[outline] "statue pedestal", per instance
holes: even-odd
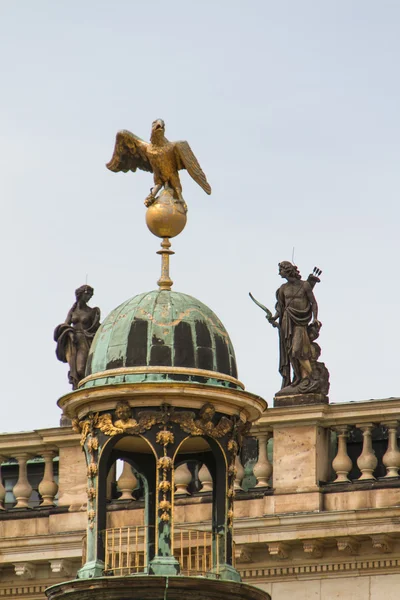
[[[277,395],[274,398],[274,407],[284,407],[306,405],[325,404],[329,404],[329,398],[323,394],[315,393],[310,393],[308,394]]]

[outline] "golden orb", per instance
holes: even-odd
[[[147,209],[146,216],[146,223],[150,231],[156,236],[160,238],[171,238],[176,236],[182,232],[186,224],[187,219],[185,207],[183,203],[173,198],[172,192],[168,189],[164,189],[157,198],[157,200]]]

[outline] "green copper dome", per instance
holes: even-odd
[[[237,371],[234,350],[228,334],[220,320],[210,309],[197,299],[185,294],[167,290],[158,290],[138,295],[126,301],[109,314],[97,332],[89,353],[85,379],[81,383],[80,387],[91,387],[95,385],[144,382],[179,381],[210,384],[238,388],[243,386],[237,381]]]

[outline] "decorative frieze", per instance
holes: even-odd
[[[333,561],[321,563],[286,566],[274,566],[263,568],[258,567],[253,569],[247,568],[238,570],[241,576],[246,582],[255,581],[263,581],[267,580],[272,581],[280,579],[284,580],[299,579],[307,579],[311,576],[335,577],[346,574],[351,575],[353,572],[357,577],[360,573],[367,574],[388,574],[399,571],[400,565],[400,558],[393,559],[385,558],[380,559],[372,558],[363,560]]]

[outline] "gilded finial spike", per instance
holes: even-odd
[[[170,251],[171,244],[168,237],[164,237],[161,243],[161,249],[156,253],[161,255],[162,260],[161,267],[161,277],[157,282],[160,291],[163,290],[171,290],[173,282],[169,274],[169,257],[175,253],[171,250]]]

